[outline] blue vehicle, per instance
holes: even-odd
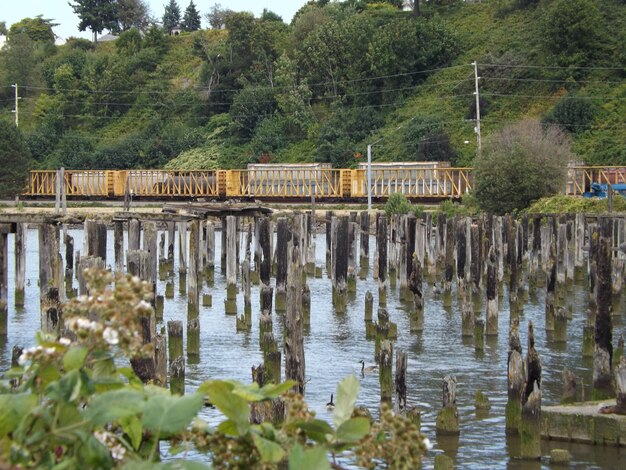
[[[608,192],[608,184],[604,183],[599,183],[595,182],[590,185],[590,190],[583,193],[583,197],[588,198],[607,198]],[[626,197],[626,183],[617,183],[611,185],[614,192]]]

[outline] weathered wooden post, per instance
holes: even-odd
[[[85,271],[91,269],[97,268],[98,269],[105,269],[104,261],[98,257],[94,257],[88,256],[86,257],[82,257],[79,259],[77,272],[78,276],[78,284],[79,288],[78,291],[80,295],[87,295],[89,294],[85,277]]]
[[[285,366],[285,376],[287,380],[295,380],[294,390],[303,395],[305,391],[305,360],[303,334],[303,321],[301,309],[302,301],[302,267],[300,262],[301,248],[298,244],[298,237],[294,234],[291,238],[288,249],[287,304],[287,310],[285,320],[285,337],[284,344]]]
[[[60,243],[58,227],[52,224],[43,223],[39,225],[39,270],[40,298],[42,302],[47,296],[49,287],[60,288],[59,269],[59,264],[60,256],[59,251]],[[5,238],[8,234],[2,234]]]
[[[609,218],[601,218],[599,222],[599,237],[596,256],[597,272],[596,299],[597,311],[595,325],[595,340],[593,374],[593,388],[592,399],[599,400],[614,396],[611,384],[611,366],[613,349],[612,344],[612,322],[611,318],[612,304],[612,242],[613,220]]]
[[[183,339],[183,325],[181,321],[168,321],[167,325],[168,335],[168,345],[170,369],[170,388],[173,393],[184,394],[184,385],[185,369],[184,362]]]
[[[213,286],[214,282],[215,264],[215,227],[213,221],[207,221],[205,226],[206,260],[204,271],[206,281],[209,286]]]
[[[237,229],[237,218],[234,216],[227,216],[225,221],[226,243],[226,269],[225,269],[227,288],[227,295],[225,301],[225,308],[226,314],[237,315],[237,308],[236,301],[238,288],[237,287],[237,268],[238,264],[237,251],[238,240]]]
[[[616,409],[616,413],[623,415],[626,415],[626,358],[622,357],[615,369]]]
[[[542,249],[541,242],[542,244],[541,227],[541,219],[535,216],[532,220],[532,239],[529,264],[529,290],[533,292],[537,285],[537,281],[539,270],[539,255]]]
[[[487,267],[487,280],[486,295],[487,299],[486,306],[486,335],[498,335],[498,298],[497,289],[498,283],[496,259],[496,253],[494,247],[492,246],[489,251]]]
[[[284,312],[286,308],[286,301],[289,261],[289,255],[288,251],[289,243],[292,237],[292,232],[289,226],[288,219],[281,217],[277,220],[276,261],[276,269],[275,308],[276,312]]]
[[[10,226],[3,225],[0,234],[0,337],[6,337],[8,332],[8,229],[10,230]]]
[[[187,323],[187,359],[189,364],[198,364],[200,361],[200,326],[198,316],[193,318],[188,318]]]
[[[373,318],[373,302],[374,300],[371,291],[367,291],[365,295],[364,318],[365,322],[372,322]]]
[[[407,385],[406,381],[407,365],[407,353],[399,349],[396,353],[396,364],[395,387],[396,396],[395,405],[395,412],[397,413],[406,409],[407,399]]]
[[[513,217],[510,216],[508,226],[507,259],[509,267],[509,308],[511,317],[517,317],[519,314],[518,286],[519,282],[518,263],[517,232],[517,223]]]
[[[556,263],[557,267],[556,282],[556,293],[555,298],[559,306],[562,305],[566,288],[566,272],[567,242],[567,227],[565,223],[559,223],[557,227],[557,254]]]
[[[154,340],[155,356],[155,380],[156,384],[166,388],[167,384],[167,352],[165,326],[161,328],[160,332],[156,335]]]
[[[354,294],[356,291],[356,277],[357,255],[357,247],[358,225],[349,219],[348,226],[348,246],[347,261],[346,284],[347,292]],[[352,211],[351,217],[353,213],[356,220],[356,213]]]
[[[181,221],[177,223],[177,229],[179,236],[179,258],[178,263],[179,267],[180,285],[181,293],[185,293],[186,287],[187,286],[183,287],[183,278],[186,285],[187,263],[187,221]]]
[[[140,243],[141,231],[140,220],[132,218],[128,220],[128,242],[127,251],[131,251],[140,249]]]
[[[176,232],[176,223],[173,221],[169,221],[166,223],[167,233],[167,258],[170,265],[170,270],[173,269],[174,261],[175,240]]]
[[[456,260],[457,264],[456,268],[457,280],[457,297],[464,300],[468,293],[468,271],[469,265],[467,262],[469,253],[468,246],[468,219],[464,217],[456,220]]]
[[[444,266],[446,253],[445,251],[446,231],[447,224],[446,217],[445,213],[439,213],[437,220],[437,231],[435,243],[435,247],[437,259],[437,263],[440,267]]]
[[[562,374],[563,381],[564,385],[564,389],[561,397],[560,404],[567,404],[576,402],[576,394],[577,379],[573,372],[568,369],[569,368],[564,368]]]
[[[545,301],[546,331],[554,331],[554,323],[556,304],[557,279],[558,277],[557,256],[556,243],[554,238],[551,238],[549,248],[549,259],[547,263],[546,282],[546,297]]]
[[[144,278],[142,278],[152,283],[153,292],[156,296],[156,284],[158,276],[158,250],[157,227],[155,222],[150,221],[143,224],[144,233],[143,242],[143,250],[148,253],[147,263],[146,268],[148,271]]]
[[[414,259],[420,262],[420,272],[423,265],[420,261],[416,251],[416,244],[417,220],[411,213],[410,215],[402,217],[401,222],[403,226],[403,237],[401,241],[401,263],[400,282],[400,300],[413,301],[415,295],[410,284],[410,278],[413,273],[413,267]],[[421,292],[421,284],[420,289]]]
[[[452,298],[451,294],[454,271],[453,262],[454,264],[455,234],[454,226],[455,220],[453,219],[447,219],[446,226],[445,234],[446,232],[445,245],[445,257],[443,295],[443,303],[445,307],[450,307],[452,304]]]
[[[423,331],[424,317],[423,277],[423,271],[422,266],[416,254],[413,255],[411,270],[408,287],[413,296],[414,306],[410,318],[410,331],[413,332]]]
[[[333,211],[326,211],[325,228],[326,250],[326,269],[329,274],[329,277],[332,277],[331,266],[331,260],[332,238],[332,223],[334,216]]]
[[[522,391],[524,387],[525,377],[525,370],[520,339],[519,338],[519,319],[512,319],[510,326],[509,339],[509,348],[507,366],[507,394],[508,398],[505,410],[505,416],[506,422],[505,426],[507,434],[518,434],[521,414],[521,405]]]
[[[378,218],[376,244],[376,251],[378,266],[377,274],[379,295],[379,306],[386,306],[387,274],[387,220],[384,215],[380,215]]]
[[[189,225],[189,268],[187,276],[188,291],[187,292],[187,306],[188,320],[193,319],[198,317],[199,313],[199,288],[198,275],[199,269],[198,262],[200,254],[200,224],[199,220],[193,220]]]
[[[17,223],[15,238],[15,306],[24,306],[25,284],[26,254],[27,228],[25,223]],[[70,274],[70,286],[71,284],[71,272]],[[3,300],[7,300],[4,296]]]
[[[519,429],[521,448],[521,459],[539,459],[541,456],[541,448],[540,444],[541,436],[541,364],[539,355],[534,346],[535,342],[533,323],[529,322],[528,347],[526,362],[526,379],[521,401],[522,408]]]
[[[482,287],[482,267],[483,263],[482,242],[482,224],[474,223],[471,225],[470,232],[471,258],[470,269],[472,284],[472,298],[474,299],[474,303],[478,303],[480,306],[480,294]]]
[[[455,376],[446,376],[443,380],[443,407],[439,412],[436,419],[436,434],[445,436],[448,435],[459,435],[460,433],[459,419],[456,401],[456,387],[457,381]]]
[[[361,211],[359,215],[360,217],[360,241],[359,245],[360,249],[360,259],[359,263],[362,271],[364,267],[366,273],[369,266],[369,246],[370,224],[370,217],[368,211]]]
[[[331,256],[332,278],[333,289],[332,294],[333,305],[336,311],[341,313],[345,312],[346,304],[347,283],[349,248],[349,220],[347,215],[333,218],[332,229],[332,247]]]
[[[392,400],[393,374],[392,376],[393,345],[391,341],[386,339],[381,342],[379,360],[379,368],[380,372],[379,374],[380,392],[381,402],[385,402],[391,404]]]
[[[114,242],[114,264],[116,273],[122,273],[124,269],[124,222],[121,220],[113,220]]]
[[[85,220],[84,227],[86,238],[86,247],[85,251],[88,256],[92,256],[99,257],[104,260],[106,265],[107,229],[105,224],[94,220]]]

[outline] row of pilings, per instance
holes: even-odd
[[[330,211],[318,220],[314,211],[283,216],[200,218],[174,217],[157,222],[128,215],[113,222],[114,260],[107,260],[107,224],[92,219],[84,222],[83,253],[73,251],[74,242],[61,223],[38,223],[41,329],[64,335],[62,304],[67,297],[88,294],[84,274],[86,268],[110,266],[117,272],[125,271],[156,285],[158,279],[165,282],[165,293],[155,292],[154,315],[146,320],[142,333],[144,342],[154,344],[155,356],[132,363],[141,379],[169,386],[177,393],[184,393],[185,362],[196,363],[200,360],[200,307],[212,307],[217,232],[221,237],[220,267],[226,279],[225,314],[235,315],[238,332],[252,329],[251,286],[257,284],[260,298],[259,343],[264,362],[253,370],[253,379],[260,383],[292,379],[298,392],[305,393],[306,367],[303,333],[311,321],[311,297],[307,279],[322,276],[323,269],[315,257],[318,221],[326,227],[326,271],[332,285],[330,297],[336,314],[346,314],[347,299],[356,293],[357,282],[371,275],[377,282],[377,315],[374,321],[374,294],[366,292],[364,317],[366,336],[375,341],[374,367],[378,369],[381,401],[393,403],[396,410],[407,411],[406,351],[396,350],[395,382],[392,373],[394,342],[399,334],[423,332],[426,290],[441,298],[444,306],[460,305],[462,337],[473,337],[476,350],[482,349],[486,338],[509,334],[506,430],[522,436],[522,456],[537,458],[541,400],[541,361],[534,343],[534,326],[530,322],[525,360],[519,338],[520,316],[528,297],[541,290],[545,291],[545,329],[554,341],[567,341],[568,320],[572,317],[572,306],[568,300],[576,282],[583,280],[588,290],[587,320],[583,333],[582,356],[593,357],[592,396],[598,399],[617,395],[617,407],[626,410],[626,367],[623,361],[623,339],[613,346],[612,315],[623,315],[625,298],[621,295],[626,269],[626,219],[622,216],[525,216],[518,220],[511,216],[451,217],[441,214],[390,216],[368,212],[337,214]],[[8,298],[7,233],[15,231],[15,304],[24,304],[26,223],[4,224],[0,237],[0,299]],[[456,379],[449,374],[443,381],[442,409],[437,419],[438,434],[457,434],[460,430],[456,401]],[[175,283],[188,300],[185,349],[183,321],[169,321],[162,327],[164,303],[174,295]],[[396,292],[410,310],[410,332],[399,332],[386,310],[387,296]],[[498,332],[499,314],[504,311],[510,312],[509,332]],[[0,335],[7,335],[7,305],[4,299],[0,311]],[[275,314],[284,325],[283,344],[279,345],[274,336]],[[370,237],[376,241],[372,269],[370,265]],[[508,290],[508,309],[501,306],[505,284]],[[237,305],[237,294],[242,289],[244,306]]]

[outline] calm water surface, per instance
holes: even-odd
[[[424,460],[424,468],[432,468],[435,453],[444,452],[455,459],[457,468],[505,468],[518,469],[551,468],[546,456],[540,462],[522,462],[516,459],[519,452],[517,440],[505,438],[504,408],[507,396],[507,363],[509,316],[506,291],[500,300],[499,335],[494,339],[487,338],[483,353],[476,353],[473,340],[461,338],[461,316],[455,296],[452,308],[448,309],[427,289],[425,293],[424,332],[410,335],[407,310],[398,299],[398,289],[390,290],[386,301],[391,320],[398,324],[399,337],[393,348],[408,351],[408,403],[422,409],[422,430],[436,446]],[[331,306],[331,283],[324,269],[323,279],[308,279],[311,295],[311,325],[305,333],[306,370],[306,401],[321,419],[332,420],[325,405],[341,379],[352,373],[362,380],[358,404],[369,407],[375,415],[379,400],[378,374],[360,376],[360,359],[374,364],[374,342],[365,339],[364,300],[366,291],[372,291],[377,306],[377,284],[371,277],[371,268],[367,281],[357,280],[357,293],[349,300],[347,314],[337,314]],[[248,333],[236,333],[234,316],[224,314],[225,278],[220,272],[219,259],[221,236],[216,236],[217,256],[214,288],[203,284],[201,292],[213,294],[213,307],[201,307],[200,316],[201,339],[200,364],[187,364],[187,391],[192,391],[204,380],[230,378],[246,382],[251,381],[251,366],[263,363],[258,341],[258,286],[252,286],[252,330]],[[535,323],[536,347],[541,356],[543,371],[543,405],[557,404],[562,390],[561,372],[565,366],[583,377],[587,386],[591,380],[591,361],[581,358],[582,330],[585,323],[587,299],[585,287],[581,284],[566,296],[573,307],[573,318],[568,323],[568,343],[560,344],[549,341],[545,332],[543,289],[530,298],[520,318],[520,335],[525,355],[528,321]],[[14,268],[13,235],[9,235],[9,339],[0,339],[0,370],[6,370],[10,364],[11,347],[16,344],[28,347],[34,343],[34,333],[39,326],[38,255],[38,237],[36,230],[28,230],[26,306],[17,311],[13,305]],[[549,455],[550,448],[568,448],[573,455],[572,468],[626,469],[626,451],[613,448],[543,441],[544,456]],[[462,432],[459,438],[436,439],[435,420],[441,405],[442,378],[450,373],[458,377],[457,398]],[[175,299],[165,300],[164,319],[186,321],[187,299],[180,295],[176,284]],[[474,407],[474,395],[477,390],[485,392],[493,405],[488,414],[477,416]],[[325,265],[325,235],[317,235],[317,266]],[[624,328],[624,311],[613,317],[615,341]],[[274,314],[274,333],[280,345],[282,337],[282,316]],[[83,231],[69,230],[75,241],[75,250],[82,250]],[[107,264],[113,265],[113,234],[109,231]],[[218,412],[207,410],[204,417],[212,423],[220,420]],[[373,266],[374,239],[370,243],[370,266]],[[156,289],[162,294],[166,286],[159,281]],[[243,311],[243,297],[240,292],[238,304]]]

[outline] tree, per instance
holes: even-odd
[[[168,34],[171,34],[174,28],[180,24],[181,16],[180,8],[175,0],[170,0],[169,4],[165,6],[164,13],[162,19],[164,29],[166,30]]]
[[[221,4],[217,3],[211,7],[210,12],[205,15],[206,18],[209,23],[210,27],[214,29],[220,29],[224,28],[226,22],[226,18],[234,12],[227,8],[223,8]]]
[[[114,29],[117,32],[121,32],[136,28],[141,31],[145,31],[148,27],[150,23],[149,7],[144,0],[117,0],[117,20]]]
[[[481,154],[474,162],[475,195],[478,203],[483,210],[499,214],[511,213],[528,207],[537,199],[558,193],[564,187],[567,162],[572,158],[569,141],[564,133],[556,126],[543,127],[538,120],[525,120],[504,129],[493,135],[486,141]]]
[[[24,189],[31,163],[30,153],[22,134],[18,128],[12,123],[5,120],[0,120],[0,163],[3,167],[3,171],[0,174],[0,196],[5,197],[11,197],[21,193]]]
[[[185,11],[183,19],[182,26],[184,31],[198,31],[201,27],[201,20],[200,15],[193,1],[191,1]]]
[[[6,36],[8,33],[8,31],[6,27],[6,22],[4,21],[0,21],[0,35]]]
[[[4,79],[10,83],[27,84],[31,85],[37,82],[38,75],[35,71],[38,65],[37,59],[35,55],[35,44],[28,35],[24,33],[9,35],[0,57],[0,69],[3,73]]]
[[[33,18],[25,18],[16,23],[11,26],[8,32],[8,36],[25,33],[33,42],[49,42],[53,43],[55,40],[55,35],[53,32],[52,28],[59,25],[57,23],[53,23],[51,19],[44,19],[41,14]]]
[[[75,0],[75,3],[69,3],[75,14],[77,14],[80,20],[78,27],[80,31],[91,30],[94,38],[94,42],[97,42],[97,35],[101,33],[104,29],[114,29],[117,20],[116,5],[116,0]]]

